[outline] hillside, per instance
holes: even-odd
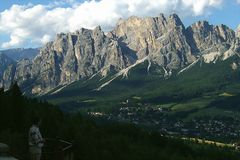
[[[173,72],[173,75],[169,77],[164,77],[164,72],[162,69],[162,74],[158,67],[153,65],[147,70],[149,64],[147,62],[140,64],[128,71],[128,78],[120,74],[117,78],[118,73],[102,78],[98,75],[90,79],[83,81],[75,82],[69,85],[59,87],[42,97],[52,103],[60,106],[65,112],[76,112],[80,111],[89,115],[118,121],[129,122],[155,128],[165,133],[161,128],[166,128],[167,132],[176,132],[180,135],[186,134],[190,136],[195,136],[230,142],[239,138],[238,134],[239,112],[239,74],[239,57],[236,55],[224,61],[219,60],[214,63],[206,63],[198,61],[185,70],[180,70]],[[226,126],[217,132],[219,125],[212,124],[214,119],[218,119],[218,122]],[[199,125],[207,125],[215,131],[206,131],[204,127],[196,128]],[[110,83],[99,90],[97,89],[107,82],[111,82]],[[182,126],[174,127],[177,123],[182,123]],[[188,129],[187,133],[182,132],[181,129]]]
[[[114,73],[118,73],[119,75],[126,74],[128,70],[144,62],[148,61],[149,67],[154,66],[160,68],[159,75],[170,76],[176,71],[181,70],[194,63],[201,58],[206,63],[215,62],[217,59],[223,61],[235,55],[239,54],[240,50],[240,43],[239,39],[234,31],[225,25],[212,25],[205,21],[200,21],[193,24],[191,26],[185,27],[178,15],[174,14],[167,17],[161,14],[156,17],[144,17],[144,18],[133,16],[124,20],[120,20],[112,30],[106,33],[99,26],[92,30],[83,28],[71,33],[61,33],[57,34],[55,40],[48,43],[41,48],[39,54],[32,60],[24,60],[19,62],[10,69],[0,69],[0,72],[12,73],[7,76],[0,76],[0,80],[7,89],[10,85],[8,79],[17,81],[24,92],[29,95],[40,95],[45,94],[53,89],[63,85],[67,85],[79,81],[83,81],[97,74],[102,78],[107,77]]]
[[[0,61],[0,85],[7,89],[16,80],[25,95],[33,96],[59,106],[66,113],[80,113],[102,120],[108,120],[112,122],[121,122],[134,124],[156,130],[162,134],[173,135],[185,135],[231,143],[240,138],[240,130],[239,125],[240,121],[238,100],[239,92],[240,40],[237,33],[225,25],[212,25],[205,21],[199,21],[186,28],[177,14],[173,14],[166,17],[162,13],[156,17],[138,17],[134,16],[120,20],[112,30],[106,33],[98,26],[92,30],[83,28],[73,32],[57,34],[55,40],[46,44],[41,48],[39,53],[33,60],[25,59],[15,62],[1,54]]]
[[[204,63],[200,61],[197,62],[185,71],[176,70],[172,76],[166,77],[165,78],[163,69],[153,65],[148,69],[148,63],[146,60],[144,63],[140,64],[128,71],[128,76],[118,74],[118,73],[107,76],[103,78],[99,75],[96,75],[92,78],[81,81],[75,82],[69,85],[64,85],[57,88],[46,94],[44,97],[60,105],[66,102],[76,103],[76,105],[82,101],[93,100],[98,104],[93,104],[95,107],[103,101],[110,107],[112,102],[115,105],[127,99],[130,99],[135,96],[137,97],[141,97],[141,102],[148,102],[154,104],[162,104],[177,101],[184,101],[193,98],[200,97],[210,93],[218,95],[224,92],[229,92],[233,94],[238,94],[239,72],[239,57],[236,55],[225,61],[218,61],[215,63]],[[233,69],[234,64],[237,68]],[[78,107],[82,107],[80,103]]]
[[[227,159],[232,160],[237,160],[239,157],[239,152],[233,150],[233,149],[225,147],[224,148],[206,144],[199,144],[186,140],[182,140],[175,138],[165,137],[156,132],[145,131],[132,125],[113,123],[107,124],[103,123],[97,124],[91,120],[83,117],[79,114],[73,115],[64,115],[56,107],[45,102],[40,102],[35,99],[30,99],[22,96],[18,86],[14,84],[9,91],[5,92],[1,89],[0,97],[1,103],[0,108],[1,112],[0,121],[1,125],[0,132],[0,141],[9,144],[12,149],[12,153],[16,158],[27,160],[28,158],[26,133],[31,124],[30,121],[33,116],[40,116],[42,119],[42,123],[41,130],[44,137],[51,138],[59,137],[69,141],[72,141],[74,145],[73,151],[75,159],[89,160],[98,159],[108,160],[113,159],[121,160],[134,159],[142,160],[146,159],[181,160],[185,159],[194,160],[210,160],[214,159],[223,160]]]

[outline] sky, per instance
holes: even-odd
[[[74,32],[82,27],[92,29],[97,26],[100,25],[104,31],[108,32],[114,27],[120,18],[126,19],[131,16],[138,16],[143,17],[152,16],[156,16],[160,13],[163,13],[167,16],[172,13],[176,13],[179,15],[186,27],[200,20],[206,20],[215,25],[224,24],[235,30],[240,23],[240,0],[0,0],[0,49],[19,48],[39,47],[52,40],[54,40],[55,34],[62,32]]]

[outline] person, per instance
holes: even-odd
[[[28,134],[29,139],[28,140],[29,146],[29,150],[31,158],[31,160],[40,160],[41,158],[42,150],[43,144],[44,146],[44,141],[40,132],[39,128],[41,124],[41,119],[37,117],[33,119],[33,125],[30,127],[29,132],[29,136]]]

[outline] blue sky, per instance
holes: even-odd
[[[212,24],[218,25],[219,24],[224,24],[228,26],[233,29],[236,29],[237,27],[240,23],[240,4],[237,4],[235,0],[228,0],[224,1],[222,6],[221,7],[221,8],[212,9],[211,12],[212,12],[211,15],[203,16],[199,16],[191,18],[187,18],[183,20],[187,26],[199,20],[206,20],[210,22]]]
[[[0,8],[0,12],[5,11],[3,10],[8,9],[14,4],[23,5],[30,4],[30,3],[34,5],[40,4],[47,5],[53,3],[54,0],[0,0],[1,2]],[[55,0],[58,1],[65,1],[63,0]],[[65,8],[67,6],[68,6],[66,2]],[[83,2],[80,0],[79,0],[79,2]]]
[[[21,5],[30,3],[37,4],[41,3],[44,4],[48,3],[50,1],[44,0],[34,0],[30,1],[26,0],[1,0],[0,10],[1,12],[5,10],[6,9],[10,8],[13,4],[17,4]]]
[[[195,22],[201,20],[206,20],[215,25],[220,24],[225,24],[235,30],[240,23],[240,0],[156,0],[152,1],[148,0],[98,0],[96,1],[70,0],[0,0],[0,49],[23,47],[25,48],[42,46],[47,42],[54,39],[55,35],[60,32],[72,32],[82,27],[89,28],[91,29],[100,24],[104,30],[107,31],[111,30],[115,25],[119,18],[127,18],[132,15],[141,16],[157,16],[158,13],[163,13],[168,15],[174,12],[180,16],[186,26],[190,25]]]

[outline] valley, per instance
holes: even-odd
[[[97,121],[129,123],[149,130],[153,130],[165,135],[183,136],[201,138],[228,143],[232,143],[239,140],[240,129],[239,125],[240,117],[239,99],[240,95],[240,40],[236,32],[224,25],[212,25],[205,21],[199,21],[186,28],[177,14],[172,14],[167,17],[161,14],[156,17],[139,17],[133,16],[119,22],[109,33],[105,33],[99,25],[92,30],[83,28],[73,32],[57,34],[55,40],[42,47],[34,58],[15,60],[5,55],[4,53],[19,51],[36,54],[37,50],[7,50],[0,55],[0,85],[6,89],[16,80],[24,94],[24,95],[37,98],[58,106],[66,114],[80,113],[87,116],[93,117]]]
[[[99,86],[109,80],[111,76],[103,78],[96,76],[81,82],[76,82],[64,87],[56,92],[55,90],[42,97],[47,99],[54,104],[60,105],[63,110],[67,112],[80,112],[97,119],[104,119],[108,121],[115,121],[125,123],[132,123],[144,128],[156,130],[162,134],[178,136],[184,136],[208,139],[228,143],[233,143],[239,140],[240,129],[239,124],[240,119],[239,98],[240,94],[239,73],[238,69],[232,70],[231,63],[238,63],[238,55],[222,62],[205,64],[199,62],[180,74],[174,74],[177,76],[166,77],[162,74],[159,75],[159,68],[152,65],[148,71],[148,62],[137,65],[134,69],[130,70],[128,77],[119,77],[110,83],[100,91],[95,90]]]
[[[239,160],[240,152],[240,0],[89,0],[33,0],[12,0],[1,3],[0,8],[0,160],[13,157],[18,160],[148,160]]]

